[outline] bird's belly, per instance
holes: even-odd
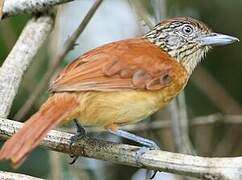
[[[114,124],[120,125],[125,124],[133,123],[143,119],[149,115],[153,113],[159,109],[158,101],[156,95],[153,93],[149,93],[130,91],[131,92],[99,93],[89,93],[83,96],[88,99],[82,104],[86,106],[81,108],[81,112],[80,110],[79,118],[82,124],[88,125],[92,125],[105,127]],[[81,101],[83,102],[83,98]]]
[[[75,118],[80,120],[81,124],[85,125],[98,126],[108,128],[114,125],[118,126],[128,124],[134,123],[143,119],[160,109],[168,103],[180,92],[181,86],[179,89],[170,87],[159,91],[140,91],[134,90],[130,91],[110,92],[83,92],[79,93],[80,106],[77,109],[75,113]]]

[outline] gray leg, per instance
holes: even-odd
[[[110,133],[114,134],[123,138],[131,140],[140,144],[151,149],[160,149],[158,145],[153,141],[142,137],[136,135],[122,130],[119,130],[115,131],[109,130]]]

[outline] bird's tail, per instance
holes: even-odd
[[[51,129],[55,127],[68,117],[78,105],[77,99],[74,95],[65,93],[61,93],[59,94],[55,94],[48,99],[41,107],[39,111],[32,116],[24,125],[20,130],[9,139],[7,140],[0,151],[0,160],[11,160],[13,168],[18,168],[22,163],[25,159],[28,154],[36,147],[48,132]]]

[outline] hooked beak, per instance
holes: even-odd
[[[202,45],[209,46],[220,46],[235,43],[233,42],[237,42],[241,41],[237,38],[232,36],[216,33],[211,33],[211,34],[204,36],[200,38],[199,39],[199,40]]]

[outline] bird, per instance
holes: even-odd
[[[119,129],[123,125],[136,123],[142,120],[161,109],[165,106],[183,90],[187,83],[195,68],[211,48],[213,46],[225,45],[240,41],[235,37],[214,32],[204,23],[191,17],[176,17],[161,21],[142,37],[132,38],[109,43],[93,49],[77,58],[64,68],[51,83],[49,88],[50,96],[37,112],[26,121],[21,129],[16,132],[11,138],[6,141],[0,151],[0,161],[5,160],[10,160],[13,168],[18,168],[24,161],[33,149],[36,148],[49,131],[61,124],[66,123],[75,119],[82,125],[87,125],[101,127],[112,133],[138,142],[142,145],[149,147],[156,147],[156,143],[147,139]]]

